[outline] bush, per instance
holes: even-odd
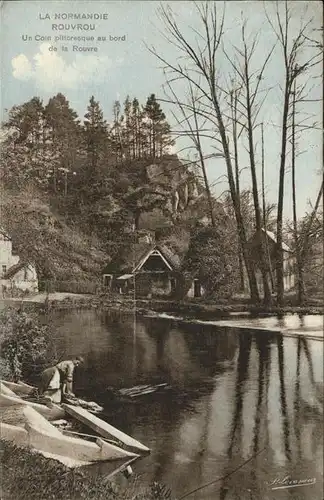
[[[20,310],[6,309],[0,313],[0,339],[1,349],[0,354],[6,378],[15,381],[22,380],[33,382],[37,376],[54,358],[54,348],[49,331],[47,326],[39,324],[37,316],[32,314],[28,314]]]
[[[104,481],[101,476],[94,477],[87,473],[87,469],[69,469],[58,461],[46,458],[31,450],[19,448],[7,442],[0,441],[1,450],[0,457],[1,481],[1,499],[6,500],[23,500],[27,499],[40,500],[58,499],[65,500],[171,500],[170,492],[167,488],[156,483],[148,487],[142,487],[137,482],[130,483],[129,487],[119,493],[111,483]]]
[[[189,248],[183,263],[183,273],[191,279],[199,279],[206,292],[206,298],[211,297],[219,299],[224,298],[230,298],[237,289],[237,278],[238,274],[236,245],[232,241],[231,235],[227,233],[226,227],[220,226],[216,228],[210,227],[196,227],[192,232]]]

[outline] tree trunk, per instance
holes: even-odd
[[[248,126],[249,155],[250,161],[250,166],[252,182],[252,190],[254,203],[256,230],[260,243],[260,254],[258,257],[262,276],[264,295],[264,304],[268,306],[271,304],[271,293],[269,285],[267,265],[266,261],[265,240],[263,236],[261,221],[261,217],[256,170],[254,148],[253,127],[250,91],[250,78],[248,68],[248,57],[246,52],[245,54],[245,66],[246,88],[246,103]]]
[[[283,115],[282,122],[281,152],[279,175],[278,201],[277,218],[277,238],[276,261],[277,294],[277,303],[279,307],[283,305],[284,292],[283,271],[282,233],[283,219],[284,184],[286,156],[287,136],[288,119],[289,105],[290,89],[289,74],[286,78]]]
[[[194,100],[193,98],[194,118],[195,122],[196,134],[197,147],[201,166],[203,173],[204,180],[206,192],[207,193],[208,205],[209,206],[211,223],[213,227],[216,227],[216,224],[213,211],[213,206],[211,193],[209,184],[207,174],[201,143],[200,139],[198,123],[196,110]]]
[[[239,241],[238,255],[239,273],[239,282],[240,280],[239,288],[241,292],[244,292],[245,288],[244,271],[242,252],[242,251],[240,247],[240,243]]]
[[[237,195],[230,154],[226,133],[226,132],[218,102],[214,79],[211,82],[211,94],[216,115],[223,148],[231,197],[234,209],[237,225],[239,238],[242,250],[242,252],[247,271],[250,289],[251,300],[255,303],[259,303],[259,295],[255,273],[250,261],[247,246],[247,241],[243,218],[241,213],[239,200]]]
[[[296,85],[295,85],[293,97],[292,124],[292,191],[293,213],[293,230],[295,246],[297,269],[297,275],[298,297],[298,304],[303,306],[305,298],[305,292],[303,274],[303,267],[300,256],[300,251],[298,238],[297,215],[296,193],[295,170],[295,153],[296,149],[295,136],[295,99]]]
[[[265,159],[264,152],[264,138],[263,123],[261,123],[261,130],[262,152],[262,190],[263,222],[263,226],[265,231],[267,231],[266,210],[265,186],[264,157]],[[271,258],[268,241],[267,235],[265,238],[265,246],[266,256],[268,263],[270,276],[271,286],[271,290],[274,291],[274,283]]]
[[[235,180],[237,197],[239,208],[240,209],[240,178],[238,155],[238,148],[237,141],[238,137],[237,132],[237,90],[234,90],[234,97],[231,93],[231,100],[232,122],[232,130],[233,136],[234,154]],[[242,293],[245,289],[244,272],[242,250],[240,240],[238,237],[238,255],[239,273],[239,277],[240,283],[239,288]]]

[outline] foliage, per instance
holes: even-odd
[[[73,279],[84,272],[96,276],[102,267],[100,251],[104,249],[106,261],[111,255],[110,251],[117,252],[116,244],[120,241],[126,241],[125,234],[146,210],[163,206],[169,193],[158,188],[158,182],[148,182],[146,175],[146,166],[165,154],[172,143],[166,118],[153,93],[143,107],[136,98],[127,98],[123,109],[119,102],[114,103],[114,121],[110,126],[106,121],[99,102],[91,97],[82,123],[64,95],[59,93],[44,103],[37,97],[10,110],[8,120],[3,126],[1,165],[3,227],[11,235],[18,254],[24,259],[34,263],[41,278],[52,279],[63,274],[63,279]],[[80,258],[80,248],[76,241],[78,234],[84,243],[84,257],[88,254],[88,264],[85,258]]]
[[[324,263],[323,260],[323,211],[318,209],[318,212],[314,218],[311,213],[307,213],[299,222],[297,229],[297,249],[296,246],[296,241],[294,241],[294,229],[288,226],[288,231],[291,237],[292,245],[296,255],[299,250],[299,254],[303,256],[302,266],[305,291],[309,293],[319,292],[323,294]]]
[[[237,257],[236,247],[231,238],[228,237],[225,226],[218,225],[218,228],[208,227],[196,227],[192,233],[188,251],[183,264],[183,270],[193,279],[199,279],[206,291],[207,296],[211,296],[219,298],[230,297],[236,289],[237,285]]]
[[[99,274],[107,256],[100,249],[94,238],[90,238],[79,229],[67,224],[64,217],[55,214],[54,209],[49,207],[45,199],[40,197],[38,192],[34,189],[16,194],[3,190],[0,201],[1,211],[3,215],[2,223],[11,236],[15,246],[15,250],[22,260],[35,263],[40,281],[49,279],[68,280],[93,280],[95,276]]]
[[[32,381],[54,356],[54,349],[48,327],[40,324],[37,319],[36,315],[34,315],[12,309],[6,309],[1,312],[0,321],[0,332],[1,348],[0,355],[6,368],[8,377],[16,381],[22,379],[26,381]]]
[[[188,248],[189,235],[197,221],[204,219],[206,214],[206,194],[196,175],[174,155],[166,154],[173,143],[168,121],[154,93],[149,96],[144,106],[135,98],[126,97],[123,107],[117,100],[113,106],[114,123],[108,124],[98,101],[91,97],[82,122],[63,94],[59,93],[45,104],[37,98],[12,109],[5,127],[8,132],[4,142],[2,162],[4,166],[2,177],[4,188],[1,203],[4,227],[11,236],[20,258],[35,264],[40,281],[86,281],[98,279],[105,264],[120,254],[127,253],[134,243],[133,229],[145,229],[145,214],[151,214],[150,229],[155,232],[163,218],[163,225],[172,229],[166,237],[159,238],[160,244],[165,240],[177,254],[183,255]],[[214,200],[215,214],[223,208]]]
[[[124,491],[119,494],[110,482],[104,481],[102,477],[93,477],[85,470],[69,469],[55,460],[45,458],[33,451],[19,448],[6,442],[1,442],[1,484],[3,500],[24,500],[29,497],[35,500],[48,500],[52,499],[73,500],[119,500],[123,499],[142,500],[171,500],[170,493],[166,488],[155,483],[150,487],[142,488],[132,485]]]

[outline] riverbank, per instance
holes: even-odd
[[[105,310],[135,311],[139,314],[147,314],[152,312],[184,315],[201,319],[219,319],[229,318],[234,315],[249,315],[254,316],[287,314],[314,315],[323,314],[323,302],[321,298],[310,298],[305,306],[297,306],[295,296],[286,297],[284,307],[273,305],[267,307],[262,304],[253,304],[245,297],[236,297],[232,299],[215,302],[214,300],[198,299],[174,300],[168,300],[157,298],[148,299],[138,298],[134,301],[132,297],[111,294],[93,295],[87,295],[68,293],[56,293],[48,294],[40,294],[22,299],[2,299],[2,307],[8,306],[28,308],[54,309],[87,308],[98,308]]]
[[[149,487],[145,488],[140,487],[135,480],[130,480],[129,485],[122,489],[118,483],[108,482],[101,476],[93,476],[84,469],[70,469],[55,460],[46,458],[39,454],[30,450],[17,447],[5,441],[0,441],[0,461],[1,475],[0,494],[2,500],[23,500],[27,499],[42,500],[53,498],[58,498],[64,500],[124,500],[136,498],[138,500],[171,500],[167,493],[167,489],[156,483]]]

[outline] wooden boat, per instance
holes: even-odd
[[[4,408],[24,405],[42,416],[47,422],[55,421],[66,418],[71,418],[94,430],[100,436],[106,441],[109,440],[110,444],[118,448],[122,447],[124,453],[127,449],[134,457],[134,453],[149,453],[149,448],[130,436],[122,432],[96,416],[83,407],[64,403],[60,405],[51,403],[41,404],[34,401],[29,401],[25,398],[30,396],[34,392],[35,388],[21,382],[15,383],[4,381],[0,381],[0,410]],[[36,436],[33,427],[30,431],[31,435]],[[64,431],[59,431],[64,437]]]
[[[33,408],[48,420],[51,421],[59,419],[65,417],[65,412],[63,408],[59,405],[51,403],[45,404],[41,404],[34,401],[29,401],[23,397],[25,397],[32,393],[32,391],[26,393],[27,389],[26,384],[20,383],[18,384],[10,382],[4,381],[0,381],[0,407],[16,405],[19,405],[23,402],[27,406]]]
[[[31,448],[48,458],[53,458],[70,467],[77,467],[98,462],[119,460],[123,459],[128,462],[131,459],[138,458],[138,455],[120,448],[100,438],[93,442],[77,437],[66,436],[33,408],[23,403],[16,405],[1,407],[1,439],[11,441],[17,446]]]

